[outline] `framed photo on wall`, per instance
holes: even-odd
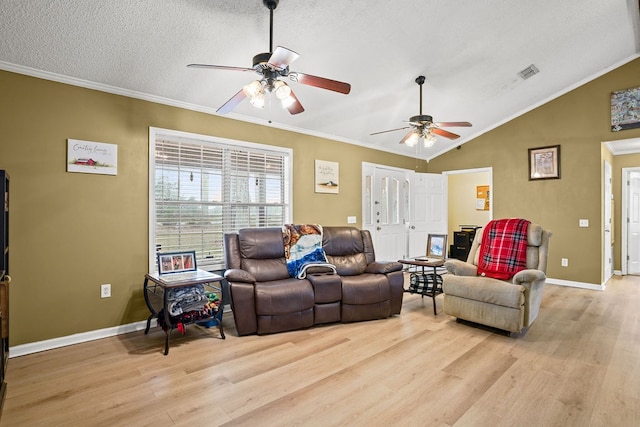
[[[528,149],[529,157],[529,180],[554,179],[560,179],[560,145],[555,145],[546,147],[532,148]]]

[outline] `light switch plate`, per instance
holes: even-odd
[[[579,227],[589,227],[589,220],[587,219],[579,219]]]

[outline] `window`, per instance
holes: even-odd
[[[291,218],[290,193],[291,150],[255,144],[152,128],[150,132],[150,189],[150,270],[156,272],[156,252],[167,252],[195,250],[199,269],[216,270],[224,268],[223,234],[248,227],[260,227],[281,226]]]

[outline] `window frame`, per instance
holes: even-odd
[[[229,148],[233,150],[244,149],[248,151],[274,155],[282,155],[284,176],[283,180],[284,188],[283,192],[284,200],[282,204],[283,208],[284,223],[288,223],[292,217],[292,206],[293,184],[292,180],[293,162],[293,150],[289,148],[229,139],[206,135],[173,130],[154,127],[149,127],[149,134],[149,212],[148,233],[149,237],[148,256],[149,261],[148,270],[151,273],[157,272],[156,241],[156,142],[160,140],[189,143],[205,146]],[[198,266],[210,271],[224,270],[224,258],[218,262],[208,263],[198,258]],[[223,222],[222,233],[232,232],[237,230],[225,230]],[[221,203],[233,204],[225,200]],[[265,202],[264,207],[271,206]],[[226,172],[222,170],[223,175],[226,176]],[[223,191],[223,197],[228,193]]]

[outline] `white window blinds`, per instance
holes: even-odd
[[[290,155],[288,151],[271,150],[248,145],[159,136],[155,140],[154,153],[154,195],[150,209],[154,220],[150,227],[153,232],[153,238],[150,265],[155,265],[156,252],[195,250],[199,268],[207,270],[224,269],[223,234],[247,227],[259,227],[280,226],[289,221],[290,167]]]

